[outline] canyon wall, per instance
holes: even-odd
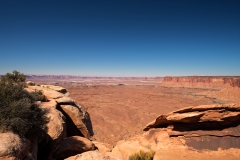
[[[212,77],[208,76],[193,76],[179,77],[175,77],[165,76],[161,84],[161,86],[170,87],[181,87],[200,88],[208,88],[221,89],[227,87],[235,87],[240,88],[240,78],[239,76],[233,77],[227,76],[225,77],[221,76],[216,76]]]

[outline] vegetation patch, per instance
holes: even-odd
[[[130,156],[129,159],[130,160],[153,160],[153,159],[155,152],[151,150],[150,152],[145,152],[141,150],[139,153],[136,153]]]
[[[35,102],[43,99],[43,94],[38,92],[30,93],[24,90],[25,84],[25,80],[24,75],[14,70],[13,74],[9,73],[6,74],[5,77],[1,78],[0,83],[0,130],[5,131],[11,131],[19,136],[29,138],[29,139],[41,136],[44,134],[43,130],[47,130],[46,124],[47,124],[49,120],[46,116],[48,110],[39,108],[41,107]]]

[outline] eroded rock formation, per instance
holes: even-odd
[[[46,97],[48,101],[49,102],[43,102],[40,106],[47,108],[60,111],[60,114],[64,114],[61,116],[68,125],[66,125],[66,128],[67,136],[75,136],[73,135],[80,136],[78,135],[83,136],[86,138],[90,138],[90,134],[84,122],[86,122],[90,120],[87,115],[89,114],[80,106],[81,105],[76,104],[74,100],[67,96],[69,95],[69,94],[65,88],[57,86],[47,85],[44,85],[40,86],[30,86],[28,87],[28,91],[41,91]],[[61,127],[64,128],[64,126]]]
[[[142,135],[135,136],[126,141],[120,141],[113,149],[112,153],[126,158],[132,154],[141,150],[146,151],[152,150],[156,152],[154,159],[202,159],[206,158],[213,159],[239,159],[240,155],[240,104],[218,104],[214,105],[204,105],[184,108],[167,114],[158,116],[155,120],[149,123],[144,129],[146,132]]]
[[[45,102],[36,102],[41,106],[39,107],[49,110],[46,116],[50,119],[47,125],[46,138],[39,140],[37,136],[36,139],[29,140],[22,138],[20,138],[12,133],[0,133],[0,159],[18,159],[22,160],[27,158],[32,160],[41,159],[53,159],[53,152],[55,151],[54,157],[56,155],[58,160],[60,155],[67,155],[64,150],[62,154],[60,148],[67,148],[67,146],[64,146],[66,140],[72,139],[76,139],[75,137],[79,137],[77,139],[82,139],[80,147],[79,144],[77,150],[81,150],[81,152],[76,152],[76,154],[81,153],[88,150],[95,150],[95,145],[89,141],[90,135],[89,130],[92,130],[89,124],[90,119],[89,115],[80,105],[76,104],[74,100],[67,96],[70,95],[65,88],[57,86],[47,85],[42,85],[40,86],[27,86],[29,87],[24,89],[30,92],[35,92],[39,93],[39,90],[46,97]],[[60,159],[64,159],[61,156]],[[88,130],[87,126],[90,128]],[[56,146],[58,148],[56,151]]]
[[[215,105],[204,105],[193,107],[189,107],[178,110],[173,112],[166,115],[161,115],[154,121],[149,123],[144,129],[146,131],[152,128],[161,128],[165,127],[172,128],[168,132],[170,137],[184,136],[187,145],[197,149],[203,149],[216,150],[219,148],[225,149],[234,148],[240,148],[240,104],[219,104]]]
[[[240,88],[240,77],[223,77],[217,76],[213,77],[203,76],[196,76],[178,77],[173,77],[167,76],[166,78],[165,76],[161,84],[162,86],[171,87],[181,87],[200,88],[211,88],[220,89],[222,88],[231,86],[232,87],[236,87]]]

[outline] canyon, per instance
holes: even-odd
[[[51,108],[52,112],[61,112],[63,118],[56,116],[60,120],[60,124],[66,127],[61,127],[49,125],[49,135],[53,138],[46,143],[49,154],[44,156],[59,159],[83,159],[87,157],[95,157],[95,159],[128,159],[129,156],[141,150],[146,151],[155,151],[154,160],[163,159],[204,159],[208,158],[213,159],[239,159],[240,155],[240,90],[240,77],[215,77],[191,76],[189,77],[169,77],[149,78],[145,77],[135,78],[111,78],[102,77],[86,79],[74,77],[74,81],[70,78],[57,77],[59,81],[54,81],[54,78],[34,78],[35,82],[39,83],[39,86],[29,86],[30,90],[42,90],[49,100],[48,102],[41,102],[43,107]],[[69,143],[74,143],[79,150],[77,151],[65,146]],[[39,155],[46,151],[42,143],[39,147]],[[83,153],[79,141],[86,144],[87,148]],[[63,128],[64,132],[54,132],[55,129]],[[52,84],[56,85],[56,82],[60,87],[44,84]],[[49,150],[53,146],[60,149],[53,149]],[[28,81],[33,79],[28,77]]]
[[[143,133],[142,129],[145,124],[161,114],[165,114],[184,107],[211,104],[239,103],[240,89],[238,86],[239,78],[227,77],[184,77],[164,77],[162,83],[151,85],[143,85],[126,84],[121,86],[115,85],[100,85],[90,86],[62,85],[68,89],[74,99],[80,104],[86,108],[90,114],[93,125],[93,136],[96,140],[108,143],[114,146],[119,140],[123,140],[138,134]]]

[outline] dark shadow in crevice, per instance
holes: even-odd
[[[237,127],[240,123],[239,119],[238,121],[233,121],[217,122],[210,122],[212,121],[207,122],[191,123],[175,123],[171,125],[173,125],[173,129],[171,130],[176,131],[182,132],[189,131],[202,130],[209,131],[214,130],[218,130],[220,131],[228,128],[232,128]]]
[[[56,145],[56,143],[54,143],[53,139],[45,132],[46,133],[42,133],[44,134],[44,138],[41,138],[39,141],[41,142],[38,142],[38,150],[37,159],[40,160],[44,160],[49,159]]]
[[[94,134],[91,120],[90,116],[88,112],[86,112],[85,115],[83,122],[86,126],[89,132],[90,136],[93,136]]]

